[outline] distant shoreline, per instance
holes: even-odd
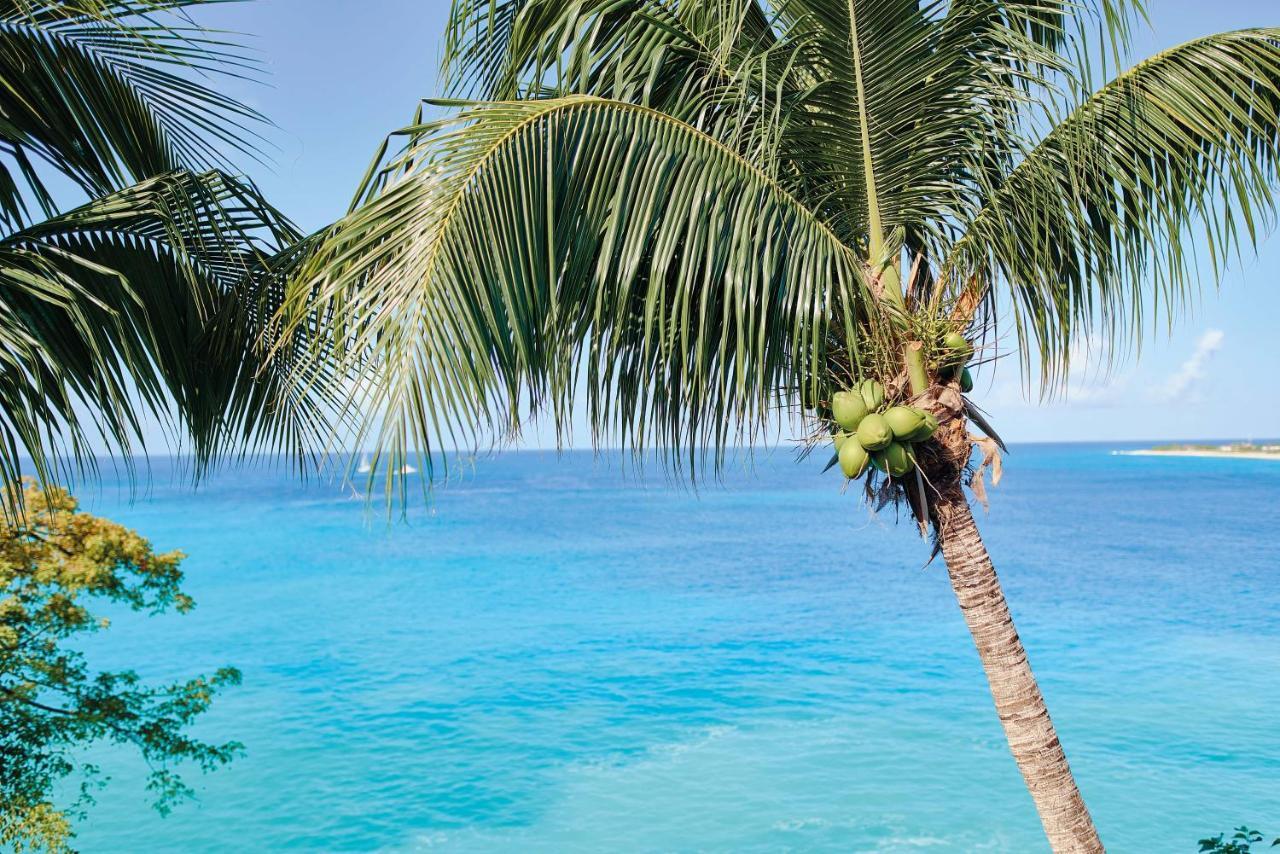
[[[1203,449],[1170,449],[1164,450],[1150,449],[1138,450],[1114,451],[1113,453],[1119,455],[1144,456],[1198,457],[1213,458],[1225,458],[1280,461],[1280,453],[1259,451],[1243,452]]]

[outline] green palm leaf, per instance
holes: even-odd
[[[58,479],[95,465],[92,449],[98,442],[123,453],[125,465],[145,433],[148,414],[190,440],[198,468],[232,445],[287,449],[306,456],[328,438],[324,395],[287,386],[287,363],[267,363],[263,333],[282,300],[273,255],[298,235],[248,186],[216,173],[173,173],[135,185],[0,240],[0,357],[6,366],[0,386],[0,476],[11,481],[21,475],[21,457],[30,456],[41,479]]]
[[[192,452],[197,472],[231,448],[287,450],[307,459],[319,447],[325,392],[285,386],[290,360],[268,365],[264,332],[283,299],[282,278],[298,256],[285,250],[299,235],[251,186],[207,169],[238,153],[256,156],[260,115],[217,91],[215,78],[252,73],[253,65],[224,35],[199,28],[186,17],[188,10],[213,0],[0,0],[0,225],[0,359],[5,367],[0,392],[0,479],[12,480],[21,474],[20,458],[29,456],[44,481],[95,466],[92,449],[122,452],[128,467],[149,420],[158,419]],[[93,200],[62,213],[45,182],[52,169]]]
[[[14,160],[16,176],[8,168],[0,193],[0,212],[10,225],[21,227],[30,218],[20,195],[24,184],[47,216],[53,212],[36,163],[46,163],[77,183],[89,196],[101,195],[135,181],[180,168],[226,166],[225,154],[236,151],[252,154],[258,150],[252,128],[264,121],[257,113],[196,79],[198,75],[240,73],[248,64],[231,43],[173,18],[174,13],[210,0],[105,2],[101,0],[66,0],[36,3],[11,1],[0,5],[0,148]]]
[[[665,0],[524,0],[512,3],[459,0],[455,4],[445,66],[455,90],[506,99],[529,93],[587,94],[646,105],[692,124],[738,151],[823,215],[847,243],[866,245],[901,229],[910,248],[937,259],[950,238],[949,224],[972,217],[983,186],[1011,168],[1023,146],[1019,124],[1031,90],[1065,71],[1071,15],[1091,12],[1124,21],[1116,3],[1104,2],[1101,9],[1058,2],[999,4],[981,0],[955,2],[794,0],[769,6],[734,0],[672,3]]]
[[[525,414],[549,414],[559,429],[566,425],[580,387],[595,436],[616,439],[638,452],[652,444],[667,449],[670,462],[697,467],[706,449],[717,463],[723,450],[758,433],[782,390],[814,382],[831,337],[844,337],[851,326],[832,320],[856,312],[862,272],[856,256],[818,217],[747,161],[698,129],[644,107],[586,97],[475,105],[449,121],[407,128],[406,147],[374,173],[353,212],[333,228],[293,289],[291,306],[307,313],[318,365],[336,357],[346,373],[370,377],[350,392],[350,407],[365,416],[357,441],[390,456],[389,478],[411,452],[430,468],[430,451],[511,437]]]
[[[948,276],[955,286],[979,287],[989,300],[1008,293],[1013,304],[1024,360],[1036,350],[1047,382],[1064,376],[1073,339],[1095,330],[1120,343],[1139,335],[1148,318],[1172,317],[1198,291],[1200,272],[1215,276],[1235,251],[1252,244],[1273,219],[1280,138],[1280,29],[1258,29],[1211,36],[1176,47],[1132,68],[1094,94],[1043,139],[991,194],[948,260]],[[1190,230],[1200,223],[1209,257],[1198,258]]]
[[[546,97],[581,94],[644,105],[695,126],[777,177],[778,158],[775,151],[785,114],[799,103],[801,81],[793,79],[799,46],[778,39],[756,3],[721,0],[700,4],[672,4],[658,0],[590,0],[529,0],[504,29],[498,24],[505,19],[495,8],[491,26],[478,26],[479,7],[463,2],[454,5],[453,31],[468,33],[468,39],[454,38],[446,54],[446,72],[458,92],[477,92],[486,100],[512,100],[529,91]],[[474,69],[469,60],[476,55],[492,57],[502,73],[494,74],[494,65]]]

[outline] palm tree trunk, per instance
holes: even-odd
[[[1008,608],[997,574],[982,540],[959,482],[942,492],[937,509],[942,535],[942,550],[956,597],[978,650],[1011,751],[1033,799],[1053,852],[1104,852],[1104,848],[1072,774]]]

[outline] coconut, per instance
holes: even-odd
[[[964,368],[961,373],[960,378],[960,385],[962,392],[967,393],[972,392],[974,385],[974,381],[971,373],[968,368]]]
[[[871,413],[862,419],[856,432],[856,439],[865,450],[876,451],[885,448],[892,440],[894,434],[882,415]]]
[[[848,431],[856,430],[861,420],[868,413],[868,408],[860,393],[852,391],[841,391],[834,395],[832,401],[832,409],[834,420],[843,428]]]
[[[883,415],[896,439],[905,440],[924,424],[924,413],[920,410],[913,407],[901,406],[894,406]]]
[[[931,412],[923,411],[923,422],[919,428],[908,437],[908,440],[912,442],[922,442],[931,438],[939,427],[939,423],[936,417]]]
[[[943,338],[943,344],[948,352],[944,358],[945,364],[949,366],[957,366],[965,364],[972,357],[974,349],[971,343],[957,332],[950,332]]]
[[[907,445],[897,442],[893,442],[878,455],[882,458],[884,468],[891,477],[902,477],[911,471],[914,467],[914,459]]]
[[[872,465],[878,470],[896,478],[902,477],[913,469],[915,464],[913,457],[907,445],[902,443],[893,442],[884,449],[874,453],[871,458]]]
[[[833,434],[833,440],[834,446],[837,452],[841,449],[844,443],[850,438],[852,438],[852,433],[839,430]]]
[[[838,456],[842,472],[848,478],[857,478],[865,471],[870,460],[870,455],[859,443],[855,437],[849,436],[841,445]]]
[[[865,380],[859,386],[859,391],[866,405],[868,410],[873,412],[879,409],[883,405],[885,398],[885,391],[884,387],[880,382],[873,380]]]

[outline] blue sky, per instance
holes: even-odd
[[[235,85],[235,93],[274,120],[275,164],[252,172],[269,197],[304,228],[314,229],[341,215],[383,136],[410,120],[418,100],[438,94],[437,71],[447,0],[254,0],[201,10],[200,21],[248,34],[268,73],[264,84]],[[1274,437],[1280,435],[1280,394],[1275,393],[1280,358],[1280,238],[1265,242],[1258,256],[1231,270],[1217,293],[1208,282],[1200,305],[1167,336],[1162,327],[1146,339],[1139,359],[1127,359],[1107,377],[1085,367],[1074,374],[1066,399],[1043,404],[1024,396],[1015,359],[980,375],[975,398],[990,411],[1003,435],[1013,441]],[[1280,4],[1273,0],[1148,0],[1152,26],[1140,32],[1135,51],[1140,57],[1202,34],[1250,26],[1280,26]],[[546,444],[546,437],[533,435],[528,444]]]

